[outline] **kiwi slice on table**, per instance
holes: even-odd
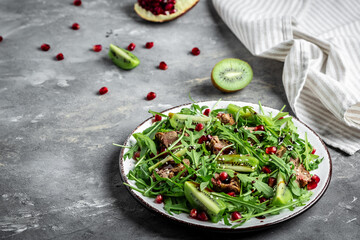
[[[140,61],[135,55],[128,51],[112,44],[110,44],[109,55],[114,64],[123,69],[128,70],[132,69],[139,65],[140,63]]]
[[[246,62],[239,59],[231,58],[227,58],[217,63],[214,67],[211,74],[211,78],[213,85],[221,91],[226,92],[234,92],[240,90],[248,85],[251,81],[253,77],[253,72],[251,66]]]

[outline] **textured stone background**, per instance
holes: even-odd
[[[57,1],[23,0],[1,0],[0,5],[0,34],[5,38],[0,44],[0,238],[24,239],[192,239],[221,237],[261,239],[356,239],[360,236],[359,153],[349,157],[333,148],[329,148],[333,161],[333,178],[328,190],[321,200],[304,214],[274,228],[249,234],[234,235],[214,234],[178,225],[151,213],[134,200],[121,183],[118,166],[119,148],[112,146],[113,142],[122,143],[134,128],[146,118],[150,117],[148,109],[159,111],[180,104],[189,102],[188,93],[196,100],[239,100],[257,103],[259,99],[264,105],[280,109],[287,101],[281,81],[282,63],[251,56],[217,15],[209,1],[202,0],[193,10],[177,20],[164,24],[154,24],[143,21],[132,10],[134,0],[104,0],[84,1],[81,7],[72,6],[72,0]],[[248,61],[254,69],[254,79],[246,89],[233,94],[224,94],[213,88],[208,76],[215,63],[226,57],[237,57]],[[107,56],[108,44],[114,43],[125,48],[131,42],[137,43],[134,53],[141,59],[141,64],[133,71],[124,71],[113,65]],[[166,72],[156,69],[159,61],[166,61],[170,67]],[[105,47],[99,54],[90,50],[94,44],[101,44]],[[146,101],[145,96],[150,91],[156,92],[158,97],[152,101]],[[43,52],[38,49],[42,43],[48,43],[52,46],[49,52]],[[96,94],[101,86],[109,87],[109,93],[102,96]],[[199,47],[202,53],[196,57],[188,53],[195,46]],[[54,56],[61,51],[66,58],[60,62],[54,61]],[[153,41],[156,45],[150,51],[142,46],[148,41]],[[69,28],[75,21],[82,27],[77,32]]]

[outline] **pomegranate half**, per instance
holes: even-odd
[[[138,0],[138,2],[134,5],[134,9],[137,14],[142,18],[148,21],[155,22],[164,22],[173,20],[183,15],[197,4],[199,0]]]

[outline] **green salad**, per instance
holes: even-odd
[[[262,219],[269,215],[278,214],[283,209],[293,209],[306,203],[320,180],[318,176],[310,174],[310,171],[316,169],[322,160],[315,154],[315,150],[309,142],[305,133],[305,139],[301,139],[292,121],[292,117],[282,110],[274,116],[265,114],[259,102],[260,111],[256,112],[252,107],[230,104],[224,109],[213,109],[193,103],[189,108],[182,108],[180,112],[165,114],[149,111],[154,115],[153,124],[142,132],[132,134],[137,142],[131,146],[119,146],[129,148],[123,159],[136,159],[135,167],[127,174],[128,180],[134,180],[136,186],[124,184],[148,197],[153,197],[155,202],[164,205],[164,209],[170,214],[188,213],[190,217],[198,220],[215,222],[222,221],[226,224],[235,228],[254,217]]]

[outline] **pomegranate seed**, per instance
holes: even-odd
[[[191,209],[190,214],[189,214],[191,218],[192,218],[196,219],[198,214],[197,210],[194,208],[195,209]]]
[[[203,113],[204,115],[209,116],[210,112],[210,109],[205,109]]]
[[[45,43],[41,45],[41,50],[44,51],[48,51],[50,49],[50,45],[49,44],[45,44]]]
[[[145,46],[147,49],[151,49],[154,45],[154,43],[152,42],[147,42]]]
[[[169,11],[173,9],[174,5],[170,3],[168,3],[167,5],[166,3],[165,10],[168,11]]]
[[[269,154],[275,154],[277,150],[278,149],[274,146],[266,148],[266,153]]]
[[[126,48],[130,51],[133,51],[135,49],[136,45],[134,43],[130,43],[128,47]]]
[[[64,55],[61,53],[60,53],[56,55],[56,59],[59,61],[63,60],[64,59]]]
[[[134,153],[133,158],[135,160],[137,160],[140,156],[140,151],[138,151]]]
[[[102,49],[102,45],[98,44],[99,45],[94,45],[93,47],[93,51],[96,52],[100,52]]]
[[[265,129],[263,125],[259,125],[255,127],[254,131],[265,131]]]
[[[205,126],[201,123],[198,123],[195,128],[196,131],[201,131],[204,127]]]
[[[0,37],[0,42],[4,41],[3,40],[3,37],[1,35]]]
[[[241,214],[237,211],[234,211],[231,215],[231,220],[234,221],[235,221],[242,218]]]
[[[203,144],[202,143],[207,140],[207,137],[204,135],[200,137],[198,141],[199,144]]]
[[[263,219],[267,218],[263,215],[261,216],[255,217],[258,219]]]
[[[76,6],[81,6],[82,2],[81,0],[74,0],[73,4]]]
[[[285,117],[281,117],[277,120],[280,120],[284,118]]]
[[[314,174],[311,179],[312,182],[319,183],[320,182],[320,178],[316,175]]]
[[[72,26],[73,31],[74,30],[76,30],[80,29],[80,25],[78,23],[74,23]]]
[[[268,166],[264,166],[262,169],[263,172],[268,174],[272,172],[270,168]]]
[[[159,196],[158,194],[155,200],[155,202],[159,204],[163,202],[163,197],[160,193]]]
[[[316,188],[317,187],[317,183],[315,181],[313,182],[308,183],[307,188],[307,190],[312,190]]]
[[[168,65],[163,61],[161,63],[160,61],[159,68],[159,69],[163,70],[167,70],[168,69]]]
[[[315,148],[314,148],[311,153],[311,154],[315,154],[316,150]]]
[[[166,151],[168,149],[164,147],[161,147],[160,152],[161,153]]]
[[[206,213],[204,212],[200,212],[197,216],[198,219],[202,221],[207,221],[208,219],[208,217]]]
[[[271,176],[268,180],[268,185],[271,187],[275,186],[276,182],[276,178],[272,177]]]
[[[103,87],[99,89],[99,94],[102,95],[106,94],[108,92],[108,88],[107,87]]]
[[[223,183],[219,180],[216,181],[217,185],[219,185],[219,186]]]
[[[163,120],[162,119],[162,117],[160,115],[156,114],[154,120],[156,122]]]
[[[221,181],[225,181],[228,177],[228,176],[227,172],[221,172],[219,176],[219,177]]]
[[[235,197],[235,195],[236,197],[235,192],[228,192],[230,193],[226,193],[230,196]]]
[[[149,92],[147,95],[147,100],[152,100],[156,98],[156,93],[152,92]]]
[[[259,198],[260,203],[262,203],[268,200],[264,197],[260,197],[262,198]]]
[[[200,52],[199,48],[196,47],[191,50],[193,51],[191,51],[194,56],[196,56],[200,54]]]

